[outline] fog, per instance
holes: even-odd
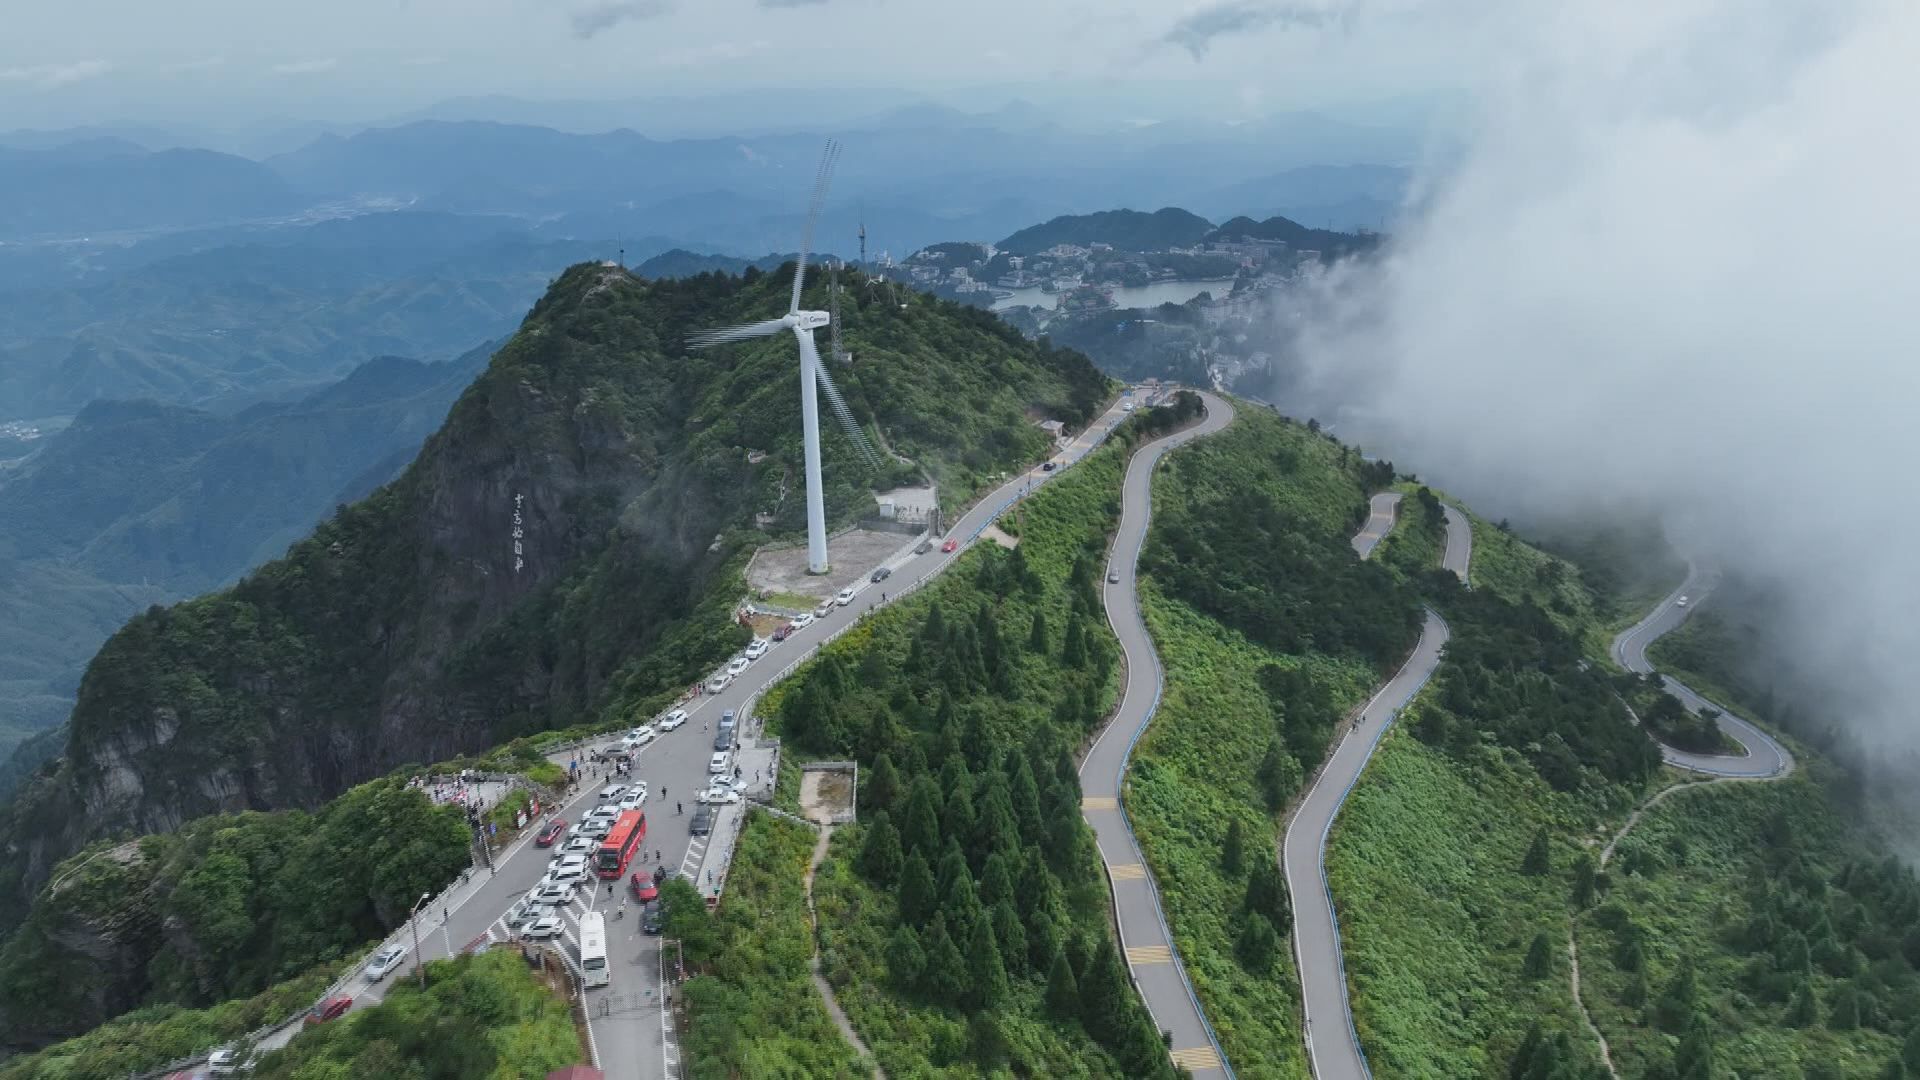
[[[1920,133],[1911,109],[1920,96],[1920,6],[1909,3],[1769,4],[1692,1],[1598,5],[1555,2],[1512,7],[1506,30],[1513,60],[1488,74],[1468,153],[1428,185],[1383,267],[1335,269],[1301,340],[1306,374],[1285,407],[1327,416],[1341,402],[1340,429],[1497,515],[1539,518],[1644,500],[1658,510],[1683,553],[1771,583],[1785,605],[1770,646],[1846,690],[1823,703],[1870,747],[1920,747],[1912,703],[1920,686],[1920,510],[1911,473],[1920,458],[1920,210]]]

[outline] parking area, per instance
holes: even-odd
[[[874,568],[887,561],[916,538],[912,535],[893,531],[854,529],[830,538],[829,548],[833,569],[829,574],[816,576],[807,572],[807,551],[804,545],[762,549],[754,558],[747,571],[749,587],[773,594],[787,593],[825,599],[844,587],[866,580]]]

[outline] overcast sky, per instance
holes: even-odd
[[[499,94],[546,99],[692,95],[741,88],[817,84],[895,89],[990,107],[1014,93],[1033,100],[1072,85],[1125,88],[1115,111],[1176,113],[1202,107],[1227,116],[1392,97],[1456,84],[1474,68],[1459,61],[1488,42],[1472,15],[1484,5],[1383,0],[1360,7],[1332,0],[1167,2],[1163,0],[810,0],[341,0],[299,5],[271,0],[69,0],[35,3],[21,0],[0,39],[0,128],[116,123],[230,126],[276,120],[361,122],[457,96]],[[768,103],[805,125],[804,109],[787,100]]]

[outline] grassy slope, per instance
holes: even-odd
[[[1219,854],[1229,820],[1240,820],[1249,860],[1274,856],[1277,826],[1255,795],[1255,774],[1275,727],[1256,673],[1264,664],[1305,665],[1348,706],[1363,699],[1374,676],[1361,665],[1318,656],[1282,657],[1171,598],[1145,578],[1140,599],[1166,674],[1166,691],[1153,722],[1137,747],[1125,799],[1133,827],[1161,889],[1168,917],[1189,975],[1238,1075],[1254,1078],[1307,1075],[1298,1023],[1298,990],[1289,949],[1266,976],[1251,975],[1234,957],[1228,920],[1245,890],[1244,875],[1229,880],[1219,867]],[[1170,456],[1155,482],[1155,501],[1198,497],[1207,486],[1259,484],[1290,512],[1328,530],[1347,531],[1367,493],[1343,466],[1339,447],[1256,408],[1242,407],[1234,427]],[[1297,467],[1289,472],[1267,465],[1294,454]]]
[[[740,837],[718,921],[722,949],[711,971],[686,982],[683,992],[694,1019],[684,1042],[693,1077],[864,1077],[856,1055],[841,1038],[810,982],[809,968],[811,948],[802,877],[816,837],[812,829],[762,813],[752,814]]]

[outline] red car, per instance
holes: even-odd
[[[635,900],[643,904],[655,900],[658,896],[658,889],[655,884],[638,873],[634,873],[630,882],[631,891]]]
[[[535,839],[536,846],[544,848],[550,846],[556,842],[563,836],[568,824],[564,819],[556,818],[548,823],[537,835]]]
[[[786,640],[794,630],[790,623],[783,623],[771,633],[771,641],[780,642]]]
[[[942,545],[940,550],[944,553],[951,553],[955,551],[958,545],[957,540],[949,538]]]
[[[309,1025],[324,1023],[338,1018],[350,1009],[354,999],[344,995],[326,999],[315,1005],[305,1017],[305,1023]]]

